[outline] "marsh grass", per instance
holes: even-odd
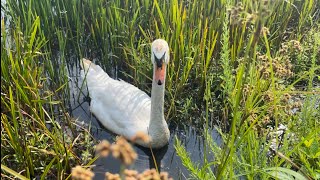
[[[47,40],[40,28],[40,18],[37,16],[29,28],[24,31],[29,34],[24,34],[19,25],[14,29],[6,29],[3,19],[1,29],[2,34],[1,43],[1,105],[2,109],[1,116],[1,163],[4,167],[2,177],[24,177],[28,179],[35,178],[45,179],[50,178],[55,178],[64,179],[68,174],[71,164],[80,161],[79,154],[81,154],[83,148],[77,149],[77,145],[82,144],[77,142],[77,139],[83,139],[85,134],[90,134],[81,130],[78,132],[74,123],[69,116],[62,97],[65,93],[66,80],[63,75],[52,66],[50,52],[46,50]],[[56,76],[62,77],[56,80]],[[77,135],[82,131],[83,135]]]
[[[193,177],[197,179],[225,179],[245,177],[249,179],[265,179],[274,178],[285,179],[289,178],[304,179],[317,179],[319,175],[319,156],[316,161],[314,154],[319,151],[319,147],[318,142],[313,142],[319,135],[319,129],[317,126],[319,123],[319,111],[313,113],[308,116],[305,115],[307,109],[319,108],[315,102],[319,101],[319,77],[315,76],[314,71],[319,72],[320,64],[313,61],[315,56],[319,57],[319,50],[314,51],[314,48],[319,49],[319,34],[307,35],[306,40],[312,37],[314,43],[311,48],[308,44],[296,55],[291,54],[290,49],[287,56],[275,57],[282,53],[271,51],[270,44],[266,32],[262,32],[262,44],[254,40],[256,35],[255,31],[260,28],[253,29],[249,35],[249,42],[247,47],[257,47],[246,51],[244,57],[240,57],[238,66],[234,67],[230,67],[230,51],[228,45],[230,38],[228,27],[226,26],[228,20],[225,20],[222,36],[221,60],[223,69],[222,79],[223,81],[222,85],[224,101],[222,102],[229,107],[223,109],[227,111],[226,119],[232,119],[230,123],[230,131],[226,134],[221,131],[221,127],[216,127],[221,133],[224,145],[220,147],[212,140],[210,135],[205,134],[208,150],[208,155],[212,154],[214,160],[210,162],[203,161],[202,165],[192,162],[188,154],[179,140],[176,138],[176,149],[184,164],[190,171]],[[274,58],[281,61],[287,60],[293,63],[298,62],[303,60],[305,62],[295,65],[299,66],[302,64],[309,66],[306,71],[299,71],[295,69],[294,75],[289,75],[285,77],[279,74],[277,62],[275,64]],[[288,125],[290,130],[284,134],[282,139],[276,138],[277,149],[272,151],[270,134],[278,127],[281,122]],[[284,100],[282,95],[289,94],[293,96],[305,96],[303,106],[295,113],[292,112],[294,106],[290,106],[293,100]],[[250,51],[259,52],[262,46],[266,47],[266,64],[269,64],[266,70],[269,72],[267,78],[263,77],[265,72],[259,67],[260,61],[258,53],[251,54]],[[306,91],[295,90],[294,86],[302,82],[309,84],[303,88],[313,87]],[[303,127],[309,127],[308,131],[293,129],[298,124]],[[301,160],[306,157],[305,152],[313,154],[309,160]],[[271,93],[271,100],[264,96],[265,93]],[[314,32],[314,30],[319,28],[317,24],[310,32]],[[309,150],[301,153],[307,145]],[[305,57],[306,53],[309,59],[307,64]],[[303,136],[297,134],[302,132],[304,132]],[[249,43],[258,43],[253,46]],[[234,76],[230,73],[235,70]],[[311,166],[315,167],[313,169],[307,168]],[[275,153],[270,156],[270,151]],[[293,152],[301,155],[293,155]],[[264,122],[267,116],[268,121]],[[271,130],[266,127],[273,127]],[[297,45],[297,49],[301,48]]]
[[[14,1],[10,0],[0,7],[5,13],[1,28],[1,101],[2,145],[1,160],[3,176],[24,176],[28,178],[45,177],[65,178],[74,164],[91,164],[90,158],[78,157],[85,152],[90,155],[90,137],[83,137],[68,114],[69,105],[68,74],[66,67],[78,66],[78,59],[83,57],[93,59],[115,78],[125,79],[145,91],[150,93],[152,69],[150,61],[150,43],[157,38],[167,39],[171,50],[166,83],[166,118],[173,123],[196,127],[205,140],[204,161],[199,164],[191,161],[181,142],[176,139],[176,149],[184,164],[195,178],[202,179],[242,178],[255,179],[290,177],[319,178],[319,111],[314,111],[314,107],[319,109],[319,51],[320,45],[319,22],[319,0],[293,1],[229,1],[223,0],[185,1],[113,0],[109,1],[91,0]],[[211,128],[216,128],[220,133],[224,143],[219,147],[209,136]],[[288,128],[283,138],[272,138],[270,134],[276,130],[280,124],[285,124]],[[273,139],[278,148],[270,150]],[[82,143],[76,140],[80,138],[87,139]],[[76,152],[75,147],[85,146]],[[214,160],[210,162],[208,156],[213,156]],[[10,23],[4,24],[8,18]]]

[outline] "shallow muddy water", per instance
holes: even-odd
[[[190,126],[186,125],[183,126],[174,124],[172,120],[169,120],[169,128],[171,133],[170,140],[168,145],[160,149],[152,150],[156,159],[157,166],[161,171],[165,171],[169,173],[169,175],[175,179],[187,179],[189,176],[187,169],[183,166],[181,161],[176,152],[174,146],[176,137],[180,140],[189,154],[193,162],[202,164],[203,160],[203,138],[198,134],[197,134],[195,129]],[[89,111],[89,103],[90,99],[87,96],[86,88],[84,88],[80,91],[83,82],[79,76],[79,67],[74,67],[70,76],[71,105],[72,109],[72,117],[78,119],[78,121],[83,122],[91,126],[90,131],[94,138],[98,140],[106,139],[110,142],[114,142],[116,135],[105,129],[102,125]],[[111,156],[104,158],[100,158],[94,163],[95,167],[93,169],[95,175],[95,179],[104,179],[105,172],[118,173],[120,169],[120,162]],[[146,169],[155,167],[155,163],[152,157],[150,149],[139,146],[134,146],[134,148],[138,154],[138,158],[133,165],[132,165],[127,168],[138,170],[140,173]],[[211,134],[214,140],[220,145],[221,140],[217,132],[212,130]],[[209,159],[213,159],[212,158],[209,154]]]

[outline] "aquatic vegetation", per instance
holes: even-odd
[[[1,22],[1,168],[3,177],[26,179],[36,178],[45,179],[49,178],[66,179],[72,172],[72,167],[79,165],[86,168],[95,161],[93,145],[94,141],[87,130],[78,126],[76,121],[69,114],[69,68],[76,66],[81,57],[92,59],[114,77],[123,79],[150,93],[152,68],[147,62],[150,58],[150,44],[154,39],[161,38],[166,39],[171,50],[166,89],[166,119],[181,126],[192,126],[198,129],[199,136],[203,137],[205,142],[203,162],[193,162],[180,140],[176,139],[176,150],[186,168],[190,171],[190,176],[199,179],[258,179],[283,178],[318,179],[320,175],[319,139],[320,115],[319,106],[320,82],[320,13],[318,0],[260,1],[191,0],[155,1],[143,0],[129,1],[111,0],[107,1],[99,0],[68,1],[60,0],[43,1],[27,0],[10,0],[1,6],[4,16]],[[112,154],[112,145],[105,142],[98,146],[98,151],[105,156]],[[213,128],[219,130],[223,144],[218,144],[212,140],[210,132]],[[122,157],[123,161],[129,163],[134,159],[134,155],[123,157],[119,151],[116,157]],[[282,125],[286,127],[280,135],[275,134]],[[136,172],[125,171],[128,176],[136,176]]]
[[[7,29],[2,19],[1,33],[2,31],[1,46],[1,136],[1,164],[7,166],[17,172],[23,172],[24,176],[30,178],[34,177],[51,178],[66,177],[65,172],[69,169],[71,164],[79,161],[77,154],[84,152],[92,139],[88,140],[85,139],[89,133],[87,130],[77,128],[72,119],[66,110],[66,105],[61,97],[63,96],[66,84],[62,76],[59,81],[50,82],[49,79],[53,79],[55,75],[50,59],[51,57],[45,49],[47,41],[40,28],[40,18],[37,17],[30,28],[24,34],[18,25],[15,29]],[[94,157],[90,156],[83,162],[88,163]],[[12,176],[17,176],[17,173],[13,173]]]

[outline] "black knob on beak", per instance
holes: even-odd
[[[162,65],[164,61],[165,56],[165,52],[161,58],[159,60],[155,54],[154,55],[155,60],[157,67],[158,68],[162,68]]]

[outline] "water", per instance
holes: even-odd
[[[157,167],[162,171],[166,171],[175,179],[187,179],[189,176],[187,169],[183,166],[181,161],[176,152],[174,146],[176,137],[180,140],[189,154],[192,161],[196,163],[200,163],[203,162],[203,137],[200,136],[195,129],[190,126],[186,126],[174,124],[173,120],[169,120],[169,127],[171,135],[168,145],[160,149],[152,150],[156,159]],[[82,91],[80,91],[82,84],[81,79],[79,76],[79,67],[74,66],[69,73],[76,75],[71,76],[70,83],[72,114],[73,117],[78,119],[78,121],[82,121],[86,124],[90,124],[91,128],[90,132],[96,140],[101,140],[105,139],[113,143],[116,135],[105,129],[102,125],[89,111],[89,99],[87,96],[86,88],[82,88]],[[104,179],[105,172],[118,173],[120,168],[120,162],[111,156],[104,158],[100,158],[94,163],[95,167],[93,169],[95,175],[95,179]],[[152,157],[150,149],[139,146],[133,146],[138,155],[138,159],[129,168],[141,172],[147,169],[156,167]],[[217,132],[213,130],[211,134],[216,143],[220,144],[221,140]],[[213,157],[209,157],[211,160]]]

